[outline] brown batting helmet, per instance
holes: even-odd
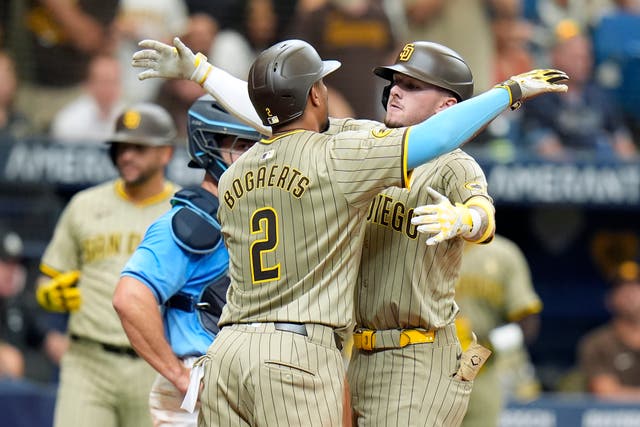
[[[270,126],[286,123],[302,115],[305,108],[309,92],[313,84],[341,66],[340,62],[332,60],[323,61],[315,49],[305,41],[293,39],[281,42],[276,44],[262,52],[253,63],[249,72],[248,81],[248,88],[249,96],[264,125]]]
[[[177,134],[177,130],[174,121],[168,112],[163,108],[156,104],[143,102],[131,106],[123,111],[118,117],[115,124],[115,130],[113,136],[105,143],[109,145],[109,155],[115,166],[116,160],[116,150],[117,144],[135,144],[151,146],[169,146],[174,145]]]
[[[388,66],[379,66],[373,70],[375,74],[392,82],[394,73],[401,73],[419,80],[450,91],[454,94],[459,102],[468,99],[473,95],[473,78],[471,70],[462,57],[453,50],[437,43],[421,41],[406,44],[397,56],[395,64]],[[388,86],[383,93],[383,104],[386,109],[390,86]]]
[[[113,135],[107,142],[108,144],[117,143],[126,143],[155,146],[173,145],[177,134],[175,123],[169,113],[163,108],[156,104],[150,103],[138,103],[124,110],[118,117],[115,124],[115,131]]]

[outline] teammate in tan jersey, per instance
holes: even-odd
[[[350,218],[364,219],[361,196],[369,202],[378,183],[375,179],[397,166],[392,154],[383,154],[384,162],[374,158],[371,141],[384,144],[404,133],[399,154],[407,158],[407,172],[422,163],[413,159],[424,150],[444,152],[470,138],[499,113],[520,101],[546,92],[565,91],[567,86],[554,84],[567,76],[556,70],[537,70],[518,76],[473,99],[450,108],[431,119],[407,128],[394,130],[351,119],[326,122],[326,89],[314,79],[320,74],[306,72],[307,97],[299,96],[293,75],[304,68],[288,62],[278,49],[286,50],[289,41],[268,50],[277,60],[265,67],[272,72],[250,73],[248,87],[255,111],[248,107],[244,95],[247,85],[207,63],[203,54],[194,55],[176,38],[174,48],[152,40],[140,42],[145,49],[134,54],[134,66],[146,68],[140,79],[154,77],[189,78],[199,83],[230,110],[265,134],[274,125],[274,138],[255,145],[223,178],[220,185],[229,203],[222,203],[219,213],[231,259],[232,282],[220,324],[224,327],[209,351],[205,371],[201,425],[289,425],[308,420],[310,425],[338,425],[340,401],[342,366],[326,348],[330,339],[324,325],[337,330],[351,326],[354,268],[358,269],[363,232]],[[434,209],[440,212],[432,222],[429,216],[420,218],[421,228],[436,232],[434,242],[460,235],[482,240],[489,227],[481,227],[483,212],[470,213],[476,208],[453,206],[431,188],[429,194],[438,206],[423,207],[424,213]],[[453,325],[437,337],[435,348],[446,354],[445,366],[433,366],[433,370],[454,373],[459,346]],[[275,81],[289,85],[286,93],[272,90]],[[448,383],[441,383],[431,394],[445,394]],[[467,401],[453,419],[461,421]],[[325,346],[313,347],[320,334]],[[310,133],[326,129],[335,135]],[[431,335],[409,332],[410,338]],[[487,191],[481,188],[468,188],[469,192]],[[262,124],[256,126],[256,110]],[[259,95],[256,103],[256,90],[268,92]],[[344,228],[356,231],[349,237]],[[293,118],[290,109],[299,109]],[[369,131],[349,131],[363,127]],[[404,424],[404,419],[392,421]],[[310,375],[315,375],[313,386]]]
[[[46,310],[70,313],[68,328],[70,345],[61,362],[61,375],[56,404],[54,426],[59,427],[91,426],[114,427],[131,427],[152,426],[147,399],[156,373],[144,360],[138,357],[131,347],[111,302],[113,293],[123,267],[141,240],[148,226],[169,208],[169,200],[178,188],[165,180],[164,170],[171,158],[176,130],[169,113],[155,105],[143,103],[132,106],[118,117],[114,136],[110,142],[110,155],[120,175],[118,179],[81,191],[75,195],[64,209],[41,261],[41,271],[49,278],[38,286],[37,299]]]
[[[474,383],[468,410],[461,426],[470,427],[497,426],[504,401],[503,378],[519,379],[528,382],[521,385],[526,387],[535,386],[527,372],[528,357],[524,343],[532,339],[538,333],[538,314],[542,308],[542,303],[533,286],[530,272],[525,256],[515,243],[497,234],[493,241],[486,245],[465,244],[459,278],[456,287],[456,298],[461,310],[456,323],[463,347],[468,342],[471,329],[476,334],[480,342],[494,351],[492,357],[480,372]],[[517,398],[515,394],[510,397]]]

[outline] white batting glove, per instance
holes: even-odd
[[[513,76],[495,86],[504,88],[508,90],[510,94],[511,104],[511,109],[515,110],[521,106],[522,101],[529,99],[544,93],[553,92],[566,92],[568,89],[567,85],[557,83],[569,79],[568,75],[562,71],[554,69],[536,69],[525,73]]]
[[[434,199],[436,203],[415,207],[411,223],[418,226],[417,231],[421,233],[435,234],[426,240],[426,245],[433,245],[460,235],[464,237],[471,237],[475,232],[474,223],[477,227],[480,223],[480,218],[479,214],[466,206],[459,203],[452,205],[449,199],[432,188],[428,186],[427,190],[430,196]]]
[[[213,66],[207,62],[207,57],[200,53],[195,54],[176,36],[173,41],[174,46],[170,46],[161,42],[154,40],[143,40],[138,44],[143,49],[134,53],[132,57],[132,66],[146,69],[138,74],[138,78],[142,80],[153,78],[186,79],[193,80],[202,86]]]

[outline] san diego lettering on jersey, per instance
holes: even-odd
[[[300,198],[305,192],[310,184],[310,179],[300,171],[288,165],[273,164],[269,166],[262,166],[254,170],[246,171],[241,178],[237,178],[232,181],[231,188],[224,193],[224,200],[229,209],[233,209],[236,202],[248,193],[257,189],[272,187],[279,188],[284,191],[289,192],[294,198]]]
[[[417,226],[412,225],[410,220],[413,214],[414,208],[407,208],[405,204],[400,201],[396,201],[391,197],[382,193],[376,196],[371,202],[366,220],[369,222],[392,228],[394,231],[404,233],[408,238],[415,239],[417,236]]]

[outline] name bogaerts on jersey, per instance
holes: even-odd
[[[257,189],[266,188],[278,188],[289,193],[294,197],[298,199],[303,195],[311,183],[310,179],[297,169],[288,165],[273,164],[269,166],[262,166],[254,170],[249,170],[244,173],[241,178],[234,179],[231,184],[231,189],[226,191],[223,198],[225,203],[229,209],[233,209],[236,201],[248,193]]]

